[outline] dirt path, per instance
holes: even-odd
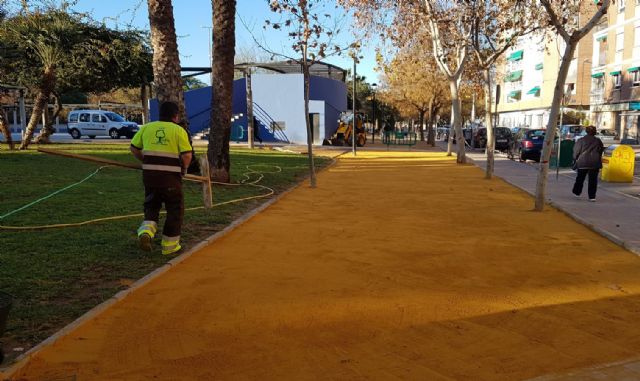
[[[354,159],[342,158],[337,166],[319,175],[317,190],[301,187],[221,240],[214,243],[36,356],[19,374],[21,380],[103,380],[493,380],[522,380],[542,375],[640,357],[640,259],[553,210],[534,214],[530,197],[498,180],[486,182],[481,171],[473,166],[459,166],[441,153],[401,153],[373,152]]]

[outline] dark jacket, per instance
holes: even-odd
[[[604,148],[602,141],[598,138],[592,135],[586,135],[577,141],[574,146],[573,153],[573,158],[576,163],[575,167],[578,169],[598,169],[602,168],[601,158]]]

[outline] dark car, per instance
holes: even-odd
[[[509,145],[513,138],[513,136],[510,129],[505,127],[494,127],[495,149],[501,151],[506,151],[509,147]],[[479,128],[476,132],[474,142],[474,148],[485,148],[487,144],[487,128]]]
[[[546,131],[543,129],[533,129],[524,131],[521,137],[519,137],[517,144],[518,156],[520,161],[533,160],[539,163]]]
[[[585,127],[580,125],[562,125],[560,128],[560,135],[562,138],[562,140],[576,140],[584,131],[585,133]]]

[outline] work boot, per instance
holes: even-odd
[[[144,233],[138,236],[138,245],[140,249],[147,252],[151,252],[153,249],[153,239],[149,234],[145,233]]]
[[[171,237],[163,236],[162,241],[162,254],[164,255],[168,255],[173,254],[179,252],[182,248],[179,242],[180,240],[180,236],[175,237]]]
[[[140,249],[149,252],[153,250],[153,239],[157,230],[157,223],[154,221],[143,221],[137,232],[138,236],[138,245]]]

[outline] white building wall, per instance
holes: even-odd
[[[306,143],[306,125],[304,111],[303,74],[287,74],[283,75],[271,74],[254,74],[252,77],[252,89],[254,102],[268,112],[272,119],[279,123],[284,123],[284,132],[291,142],[303,144]]]

